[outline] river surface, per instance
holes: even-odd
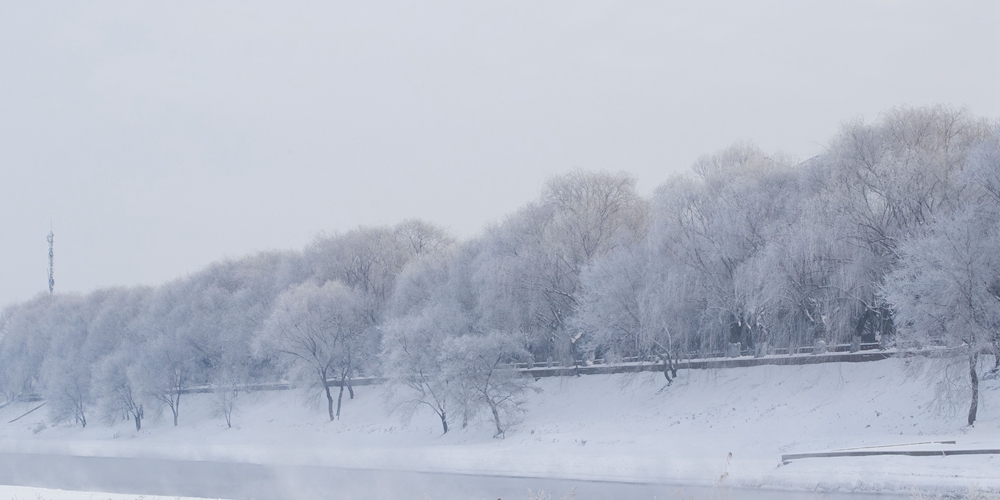
[[[887,497],[867,494],[823,494],[804,492],[697,487],[661,484],[641,484],[613,482],[413,472],[346,469],[325,467],[257,465],[253,464],[133,458],[114,458],[0,453],[0,484],[72,490],[171,496],[190,496],[239,500],[303,500],[307,499],[394,500],[451,500],[480,499],[527,500],[529,489],[534,492],[543,491],[554,500],[570,497],[574,500],[660,500],[677,499],[786,500],[797,499],[864,500]]]

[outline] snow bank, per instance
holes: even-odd
[[[683,371],[669,388],[660,374],[606,375],[541,379],[534,384],[541,391],[530,395],[523,420],[503,439],[492,439],[491,424],[485,420],[472,422],[467,428],[452,420],[453,431],[441,436],[439,421],[428,410],[405,423],[390,412],[392,406],[384,386],[358,387],[356,399],[345,403],[341,421],[328,422],[323,408],[304,403],[305,396],[300,391],[278,391],[245,396],[229,430],[223,419],[212,414],[209,395],[185,395],[179,427],[173,428],[169,418],[148,419],[140,433],[129,422],[93,423],[87,428],[47,424],[42,409],[11,424],[6,423],[34,406],[21,403],[0,410],[0,451],[232,461],[268,464],[306,464],[338,467],[712,485],[722,481],[733,486],[822,491],[947,492],[976,487],[1000,490],[999,458],[992,455],[933,457],[896,456],[801,459],[782,466],[780,456],[789,453],[952,440],[955,445],[921,444],[904,449],[967,448],[1000,448],[999,382],[984,380],[978,421],[974,429],[963,426],[968,394],[961,386],[960,371],[955,371],[956,389],[942,392],[925,373],[927,361],[890,359],[876,362]]]

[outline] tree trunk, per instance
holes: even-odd
[[[323,384],[326,397],[328,401],[328,412],[329,418],[331,422],[335,420],[333,405],[333,400],[332,395],[330,391],[330,386],[328,381],[324,378]]]
[[[861,336],[854,336],[851,340],[850,348],[850,352],[855,353],[861,350]]]
[[[577,350],[576,341],[571,337],[567,340],[569,340],[569,347],[568,351],[569,359],[574,370],[575,376],[579,377],[580,373],[579,368],[580,368],[577,354]]]
[[[141,405],[138,409],[132,412],[133,413],[134,421],[137,432],[141,430],[141,421],[143,414]]]
[[[344,371],[343,375],[342,384],[346,381],[350,399],[353,400],[354,396],[353,386],[349,376],[352,371],[353,366],[352,357],[349,350],[348,354],[347,365]]]
[[[443,433],[446,434],[448,431],[448,425],[446,419],[446,413],[442,411],[439,415],[440,417],[443,429]]]
[[[491,404],[490,406],[496,427],[497,432],[493,437],[503,436],[504,432],[501,426],[500,418],[497,410],[496,405]]]
[[[336,415],[337,419],[339,420],[343,394],[344,394],[344,380],[342,379],[340,386],[337,402],[337,406]]]
[[[181,395],[178,389],[176,396],[176,400],[175,404],[172,409],[173,409],[173,424],[175,427],[178,426],[178,420],[179,410]]]
[[[972,426],[976,418],[978,406],[979,388],[979,381],[977,373],[978,355],[978,352],[970,356],[970,374],[972,385],[972,399],[968,417],[968,425]]]
[[[872,310],[866,304],[864,313],[860,317],[857,322],[851,342],[850,352],[859,352],[867,324],[872,314]]]
[[[669,385],[672,383],[670,364],[666,356],[661,356],[661,360],[663,364],[663,373]]]
[[[866,304],[864,312],[858,320],[855,329],[854,336],[859,338],[863,336],[869,319],[871,316],[873,311]]]

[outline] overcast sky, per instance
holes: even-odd
[[[261,250],[301,248],[317,235],[419,216],[467,238],[537,196],[546,178],[575,169],[625,171],[635,175],[644,194],[703,155],[744,139],[803,158],[818,154],[844,121],[862,117],[870,122],[890,106],[941,103],[1000,118],[1000,2],[893,1],[561,2],[331,2],[173,1],[151,2],[1,2],[0,7],[0,305],[29,298],[47,288],[47,235],[51,221],[55,233],[56,291],[69,292],[114,285],[157,284],[193,272],[216,260]]]

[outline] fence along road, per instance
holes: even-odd
[[[893,357],[932,356],[943,356],[953,350],[945,348],[934,348],[915,350],[902,350],[892,349],[880,350],[870,349],[849,353],[850,344],[832,346],[830,351],[820,354],[811,354],[806,347],[793,354],[775,354],[758,357],[747,356],[731,357],[685,358],[674,360],[673,365],[676,370],[735,368],[769,365],[801,365],[842,362],[854,363],[884,360]],[[572,366],[550,363],[537,363],[530,367],[522,363],[515,367],[527,376],[538,378],[585,375],[651,372],[663,372],[664,362],[636,361],[637,362],[580,364]],[[242,389],[250,392],[294,389],[295,385],[286,381],[249,384]],[[387,380],[381,377],[360,377],[351,379],[347,382],[353,386],[380,385]],[[180,390],[180,394],[210,393],[220,389],[230,390],[206,385],[189,387]],[[19,394],[7,403],[0,404],[0,408],[16,401],[42,401],[40,394]],[[329,380],[330,387],[338,387],[342,384],[340,379]],[[862,349],[869,347],[863,344]]]

